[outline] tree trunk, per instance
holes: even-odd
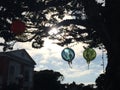
[[[109,32],[110,42],[109,40],[110,44],[109,42],[110,45],[106,46],[107,47],[108,55],[108,64],[106,70],[106,74],[105,81],[104,90],[120,90],[120,84],[119,86],[120,80],[120,56],[119,57],[120,52],[119,50],[120,46],[119,42],[120,37],[119,33],[120,27],[119,19],[120,21],[120,10],[118,10],[120,6],[119,0],[106,0],[106,16],[105,14],[106,20],[107,32]]]
[[[104,88],[105,86],[105,90],[120,90],[120,84],[119,86],[120,76],[120,65],[119,64],[120,60],[119,53],[119,49],[118,42],[115,43],[114,41],[112,44],[112,47],[109,49],[112,49],[108,51],[108,64],[106,70],[105,84]]]

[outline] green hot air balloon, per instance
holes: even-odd
[[[86,48],[83,53],[83,57],[85,58],[88,65],[88,70],[89,68],[89,66],[90,62],[96,58],[96,51],[94,49],[90,48]]]

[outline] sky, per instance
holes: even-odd
[[[102,50],[101,50],[97,48],[95,50],[97,54],[96,58],[92,61],[91,60],[89,68],[88,70],[88,65],[83,57],[83,53],[84,49],[83,46],[87,46],[85,44],[81,43],[75,43],[72,45],[70,45],[70,48],[74,50],[75,54],[75,57],[72,62],[71,67],[69,66],[68,62],[64,61],[61,56],[61,54],[62,50],[66,47],[62,47],[52,43],[53,42],[48,39],[46,39],[45,42],[44,47],[39,49],[32,48],[31,43],[31,42],[20,43],[18,42],[15,44],[13,50],[20,49],[26,49],[26,50],[30,55],[36,63],[34,70],[37,71],[43,70],[47,69],[56,71],[61,73],[64,77],[64,81],[61,83],[72,83],[73,81],[79,84],[81,83],[88,84],[94,84],[96,79],[99,75],[103,73],[103,68],[102,63],[103,65],[102,54]],[[106,52],[104,52],[104,58],[103,56],[104,62],[104,68],[106,67],[107,63],[107,59]],[[71,19],[72,17],[68,15],[67,14],[65,18],[64,16],[64,20],[67,19]],[[103,0],[97,0],[99,3],[105,1]],[[0,43],[3,42],[5,42],[1,39],[0,38]],[[2,51],[2,47],[0,45],[0,52]],[[50,18],[49,15],[46,17]]]
[[[68,62],[64,61],[61,56],[61,54],[62,50],[66,47],[62,47],[52,43],[53,42],[47,39],[45,41],[44,47],[39,49],[36,49],[32,48],[31,43],[32,42],[20,43],[16,43],[13,49],[13,50],[20,49],[26,49],[26,50],[30,55],[36,63],[34,70],[38,71],[47,69],[56,71],[61,73],[64,77],[64,81],[61,83],[72,83],[73,81],[77,83],[78,84],[82,83],[87,84],[94,84],[97,77],[102,73],[103,73],[103,69],[102,62],[103,64],[102,55],[102,50],[101,50],[97,48],[95,50],[97,54],[96,58],[92,61],[91,60],[89,68],[88,70],[88,65],[83,57],[83,54],[84,48],[82,47],[87,45],[80,43],[75,43],[72,45],[67,46],[74,50],[75,54],[75,57],[72,62],[71,67],[69,66]],[[105,53],[104,51],[104,64],[106,68],[107,62],[106,51]],[[2,47],[0,47],[0,51],[2,51]]]

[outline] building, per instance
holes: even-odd
[[[21,50],[17,50],[6,52],[0,52],[0,88],[3,88],[3,86],[9,86],[13,84],[17,85],[21,88],[25,88],[22,90],[30,90],[33,86],[33,77],[34,65],[36,64],[34,60],[31,57],[26,51],[25,49],[19,49]]]

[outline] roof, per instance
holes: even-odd
[[[0,52],[0,56],[5,56],[11,58],[20,62],[23,62],[27,64],[35,65],[36,63],[35,62],[25,49],[18,49],[20,50],[16,50],[5,52]],[[18,58],[19,58],[19,59],[18,60]]]

